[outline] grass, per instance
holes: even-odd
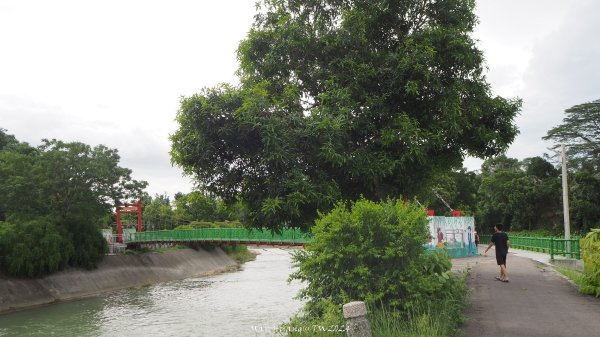
[[[443,303],[441,307],[429,305],[416,309],[410,311],[407,318],[403,319],[396,312],[381,309],[373,311],[370,317],[371,328],[374,337],[415,337],[420,336],[443,337],[452,336],[457,326],[463,320],[459,312],[454,318],[447,314],[453,310],[448,307],[444,307]]]
[[[436,302],[426,301],[416,305],[405,313],[383,307],[373,307],[368,309],[368,319],[373,337],[447,337],[454,336],[459,326],[465,320],[462,311],[467,302],[468,290],[466,283],[466,273],[458,277],[460,282],[457,282],[458,287],[453,291],[451,296]],[[335,313],[329,312],[323,321],[308,320],[297,316],[288,323],[280,326],[280,335],[291,337],[341,337],[346,336],[344,320],[341,316],[341,310],[337,309]]]
[[[454,311],[450,308],[455,306],[446,306],[443,304],[439,306],[428,305],[421,308],[412,310],[406,315],[393,310],[383,309],[374,309],[369,313],[368,318],[373,337],[448,337],[454,335],[457,327],[461,323],[463,318],[460,313],[450,314]],[[333,323],[311,323],[305,322],[298,326],[288,325],[280,330],[282,332],[291,332],[286,336],[335,337],[341,337],[346,336],[344,323],[331,324]]]
[[[600,298],[600,288],[595,286],[589,282],[584,273],[574,270],[558,267],[554,267],[557,271],[572,281],[577,285],[578,289],[581,293],[595,296]]]
[[[575,270],[559,267],[555,267],[556,272],[557,271],[575,283],[578,287],[579,288],[584,287],[586,284],[583,273]]]

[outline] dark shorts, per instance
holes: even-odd
[[[506,265],[506,254],[502,255],[496,255],[497,264],[500,265]]]

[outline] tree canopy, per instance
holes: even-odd
[[[381,0],[344,1],[324,0],[264,0],[246,39],[238,47],[240,86],[223,85],[204,89],[198,94],[183,98],[177,116],[179,128],[172,136],[172,161],[194,176],[205,189],[229,202],[242,199],[246,204],[250,225],[277,228],[287,225],[310,226],[318,211],[327,211],[340,199],[356,199],[361,195],[371,199],[415,195],[438,173],[460,168],[464,156],[487,157],[502,153],[518,133],[513,121],[520,108],[520,101],[493,96],[483,73],[485,59],[470,35],[477,21],[474,11],[474,0],[408,0],[392,2]]]
[[[106,243],[100,233],[101,224],[108,219],[113,207],[132,197],[139,197],[147,182],[131,179],[131,170],[119,166],[119,156],[117,151],[101,145],[93,147],[79,142],[68,143],[56,140],[43,140],[42,145],[35,147],[17,141],[15,137],[0,129],[0,268],[12,274],[23,276],[39,276],[58,270],[66,265],[93,268],[104,255]]]
[[[547,140],[551,140],[556,143],[555,148],[562,144],[566,145],[570,164],[582,168],[589,168],[596,171],[600,170],[600,99],[593,101],[577,105],[565,110],[566,116],[563,120],[562,124],[551,129],[543,139]]]
[[[566,144],[569,172],[569,189],[571,221],[573,228],[585,231],[600,226],[600,211],[597,206],[600,202],[600,99],[576,105],[564,111],[566,115],[561,124],[549,130],[543,139],[555,142],[554,150],[561,144]]]

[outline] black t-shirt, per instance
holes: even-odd
[[[507,243],[509,239],[507,234],[503,232],[497,232],[492,235],[491,241],[495,244],[496,255],[499,256],[506,255],[508,250]]]

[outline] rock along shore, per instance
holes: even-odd
[[[95,270],[68,269],[39,279],[12,278],[0,274],[0,313],[27,308],[60,301],[89,297],[120,289],[143,286],[166,281],[203,276],[234,270],[238,265],[219,248],[211,251],[187,249],[173,250],[160,253],[153,253],[134,255],[118,255],[106,256]]]

